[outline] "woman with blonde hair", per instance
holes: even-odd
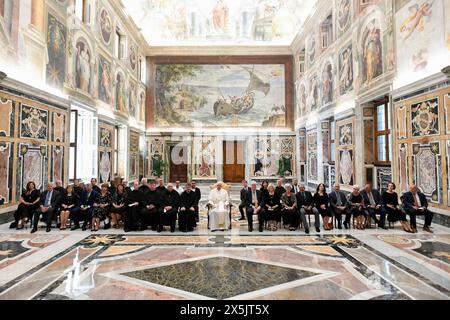
[[[267,189],[267,193],[264,194],[263,202],[263,206],[264,210],[262,214],[263,216],[263,220],[268,222],[268,229],[271,231],[275,231],[281,227],[281,201],[280,196],[276,193],[274,184],[269,184]],[[260,224],[260,232],[264,231],[263,230]]]

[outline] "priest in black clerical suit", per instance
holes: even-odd
[[[195,193],[196,197],[196,202],[194,206],[195,212],[195,220],[197,224],[198,221],[199,223],[199,203],[201,199],[201,193],[200,189],[196,186],[196,181],[192,181],[191,183],[192,191]],[[195,228],[196,226],[196,224],[195,223]]]
[[[150,185],[149,189],[142,194],[142,205],[143,207],[140,213],[141,229],[144,230],[150,225],[153,231],[157,231],[160,219],[161,211],[162,211],[161,204],[161,198],[162,196],[160,192],[156,190],[156,186],[153,181]]]
[[[143,197],[143,193],[139,189],[139,182],[135,181],[133,184],[133,191],[128,192],[127,201],[127,210],[124,215],[124,231],[127,232],[131,231],[135,231],[139,229],[140,219],[140,213],[142,206]]]
[[[161,214],[160,222],[159,223],[158,232],[162,232],[163,226],[168,225],[171,227],[171,232],[175,232],[175,230],[177,215],[180,202],[180,196],[178,192],[173,189],[173,184],[169,183],[167,186],[167,191],[163,194],[162,199],[162,205],[163,211]]]
[[[197,196],[192,189],[192,185],[189,183],[187,183],[185,191],[181,194],[180,198],[179,223],[179,230],[183,232],[188,232],[193,231],[196,223],[195,218],[195,209],[194,207],[197,202]]]

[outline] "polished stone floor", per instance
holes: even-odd
[[[93,299],[97,300],[120,299],[253,299],[257,300],[276,299],[306,300],[353,299],[388,299],[450,299],[450,229],[434,225],[434,234],[423,233],[413,234],[404,233],[398,224],[394,229],[346,230],[334,230],[307,235],[302,231],[248,232],[246,222],[234,220],[232,231],[210,233],[206,227],[206,222],[203,217],[199,228],[192,233],[170,232],[157,233],[149,231],[126,234],[117,230],[103,230],[95,234],[88,232],[55,231],[46,234],[44,228],[32,236],[28,230],[19,231],[9,230],[7,225],[0,226],[0,299]]]

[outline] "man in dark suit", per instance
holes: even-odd
[[[242,181],[243,187],[240,191],[240,198],[239,211],[241,215],[240,219],[238,220],[245,220],[244,209],[245,208],[247,208],[246,200],[247,194],[249,190],[248,184],[249,183],[245,180]]]
[[[261,205],[263,200],[262,192],[257,189],[257,183],[254,181],[251,182],[251,188],[247,190],[243,202],[245,206],[246,210],[248,224],[248,228],[249,232],[253,232],[253,214],[260,215],[262,210],[263,210]],[[263,224],[262,219],[259,219],[259,230],[262,231],[263,229]]]
[[[275,191],[281,200],[282,195],[286,192],[286,191],[283,185],[284,180],[282,179],[284,178],[279,178],[277,181],[277,185],[275,189]]]
[[[332,211],[336,218],[338,222],[338,228],[342,230],[342,214],[345,214],[346,216],[344,223],[345,229],[349,229],[351,213],[347,211],[349,205],[348,200],[345,194],[340,190],[340,185],[335,183],[334,191],[329,194],[330,204]]]
[[[97,180],[96,178],[92,178],[91,180],[91,184],[94,191],[95,191],[99,194],[101,193],[101,189],[97,184]]]
[[[195,212],[195,219],[198,224],[199,220],[199,203],[201,199],[201,193],[200,189],[196,186],[196,181],[193,181],[191,182],[192,190],[196,196],[196,202],[194,206]]]
[[[47,226],[46,228],[46,232],[51,232],[51,226],[52,220],[58,208],[60,200],[60,195],[58,191],[54,190],[54,185],[50,181],[47,185],[47,190],[42,193],[40,201],[40,208],[35,211],[33,218],[33,227],[31,233],[37,232],[37,228],[41,213],[46,221]]]
[[[375,189],[375,191],[370,184],[366,184],[364,189],[361,193],[364,201],[365,209],[379,227],[386,230],[389,229],[385,225],[386,212],[383,205],[383,201],[379,191]],[[379,221],[375,215],[380,214],[380,219]]]
[[[419,191],[416,185],[412,184],[410,187],[410,191],[405,193],[403,196],[403,206],[406,213],[410,215],[410,223],[414,233],[417,233],[416,216],[419,215],[425,215],[425,220],[423,230],[427,232],[432,233],[431,226],[433,216],[432,212],[428,210],[428,202],[425,195]]]
[[[297,206],[300,213],[300,217],[305,229],[309,231],[309,225],[306,219],[306,214],[314,214],[315,218],[315,226],[316,232],[320,232],[320,215],[318,210],[314,206],[314,201],[311,192],[305,190],[305,185],[299,185],[299,191],[296,195],[297,201]]]
[[[300,187],[302,187],[298,184],[298,180],[295,178],[293,178],[292,183],[292,193],[293,191],[295,195],[296,194],[299,192],[300,192]]]
[[[79,224],[80,220],[84,220],[82,228],[84,232],[86,229],[88,224],[92,219],[93,206],[96,200],[99,195],[93,188],[91,184],[86,184],[86,190],[80,191],[80,206],[81,210],[75,213],[73,217],[74,219],[74,225],[70,230],[75,230],[80,228]]]

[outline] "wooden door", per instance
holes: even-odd
[[[187,146],[170,146],[170,182],[173,183],[179,181],[182,183],[186,183],[188,179],[187,174]]]
[[[244,142],[238,141],[223,141],[223,158],[224,162],[223,167],[223,179],[225,183],[237,183],[242,181],[245,177],[245,169],[244,146]]]

